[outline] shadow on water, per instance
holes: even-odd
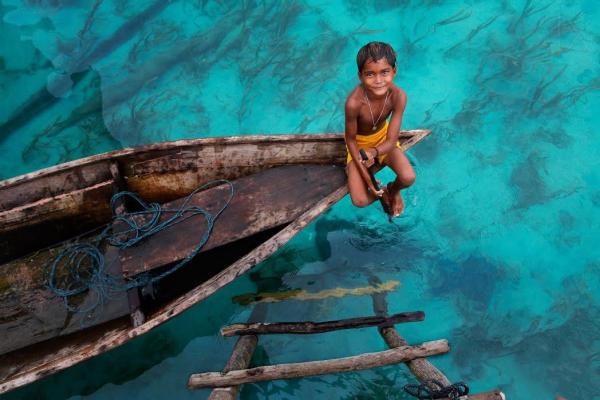
[[[11,117],[0,126],[0,142],[13,132],[27,123],[31,116],[44,111],[60,101],[59,96],[72,89],[81,82],[94,63],[110,54],[139,31],[144,24],[162,11],[170,3],[163,1],[157,1],[140,14],[130,18],[108,38],[102,41],[96,41],[97,36],[89,32],[94,24],[98,8],[101,2],[97,2],[91,9],[83,26],[72,43],[64,43],[62,38],[57,39],[57,47],[73,53],[62,55],[68,61],[65,65],[61,65],[62,71],[53,75],[48,84],[53,93],[49,92],[46,86],[40,89],[21,105]]]
[[[513,206],[513,210],[518,210],[545,203],[552,200],[570,195],[578,191],[580,187],[573,183],[554,181],[554,186],[549,186],[548,179],[543,177],[548,175],[546,164],[548,160],[537,151],[533,151],[522,161],[514,168],[509,181],[510,186],[516,188],[516,200]],[[570,184],[565,187],[565,183]]]
[[[469,206],[465,204],[464,199],[465,194],[470,190],[469,184],[464,184],[460,187],[457,187],[454,191],[445,193],[439,200],[437,208],[436,219],[436,227],[439,234],[448,242],[456,246],[478,237],[481,227],[473,224],[469,219],[464,217],[460,210],[466,210]]]
[[[402,260],[413,260],[423,258],[424,254],[428,254],[433,251],[435,245],[428,242],[424,242],[420,240],[411,233],[420,227],[418,220],[402,220],[391,223],[385,221],[383,215],[380,220],[381,224],[374,224],[373,221],[365,220],[362,216],[358,216],[357,220],[354,226],[346,231],[347,241],[354,251],[364,252],[372,264],[377,264],[386,260],[397,260],[398,255],[402,254]],[[389,270],[390,266],[382,266],[382,270]],[[405,268],[399,265],[394,268]]]
[[[405,368],[391,367],[384,367],[375,369],[371,371],[358,374],[348,374],[345,376],[339,376],[335,383],[336,387],[349,388],[349,393],[341,395],[340,399],[349,400],[353,400],[357,399],[364,400],[410,399],[411,397],[406,394],[403,389],[404,384],[414,381],[414,378],[409,374]]]
[[[97,111],[102,103],[101,76],[94,70],[90,69],[73,75],[77,78],[80,74],[84,76],[86,96],[93,105],[91,109],[80,109],[76,111],[79,122],[79,129],[76,134],[70,133],[64,129],[71,125],[70,122],[66,123],[58,119],[44,130],[33,137],[22,153],[23,163],[33,165],[52,163],[53,164],[61,163],[66,161],[120,148],[122,144],[116,140],[106,126],[103,117]]]
[[[301,382],[299,379],[293,379],[284,381],[279,380],[268,382],[260,382],[250,385],[243,385],[241,389],[239,399],[255,400],[271,398],[278,398],[283,395],[287,395],[289,399],[298,398],[298,394],[300,390]],[[269,359],[263,346],[262,347],[259,343],[251,361],[251,366],[270,365]]]
[[[487,258],[477,255],[472,255],[463,261],[458,261],[447,259],[438,260],[436,263],[436,273],[429,275],[430,292],[436,297],[444,297],[449,296],[459,302],[466,301],[469,309],[482,312],[488,309],[491,300],[494,295],[494,290],[497,284],[504,279],[504,275],[502,266],[492,262]]]
[[[538,153],[534,151],[524,160],[519,164],[516,165],[511,174],[509,184],[516,189],[517,194],[516,199],[515,208],[526,208],[536,204],[540,204],[549,200],[551,196],[542,177],[541,173],[545,168],[545,158]]]
[[[561,150],[565,150],[572,146],[575,141],[574,137],[562,128],[551,128],[541,127],[531,133],[518,136],[514,138],[514,144],[520,148],[527,148],[531,143],[532,139],[538,141],[550,144]]]
[[[446,121],[428,122],[428,117],[420,126],[425,126],[433,132],[429,137],[410,150],[412,154],[424,163],[428,164],[434,162],[441,154],[445,153],[448,146],[448,140],[456,132]]]
[[[256,284],[258,292],[272,292],[297,289],[297,287],[291,285],[284,279],[288,275],[293,276],[298,273],[304,264],[318,261],[319,257],[309,245],[304,246],[287,246],[279,250],[275,256],[269,258],[261,263],[260,267],[248,273],[251,281]]]
[[[308,240],[294,240],[293,245],[285,246],[277,252],[276,257],[272,257],[261,263],[260,267],[249,273],[250,278],[257,286],[259,292],[272,292],[297,289],[312,286],[317,278],[314,274],[298,274],[304,266],[317,262],[327,262],[332,256],[332,243],[328,236],[329,234],[343,230],[353,229],[356,225],[346,220],[324,216],[315,222],[315,230],[314,239]],[[335,275],[342,279],[348,273],[347,266],[327,265],[325,273],[329,275]]]
[[[315,225],[316,235],[315,242],[317,251],[320,259],[325,260],[329,259],[332,254],[331,243],[328,239],[328,234],[332,232],[351,230],[355,228],[355,224],[347,219],[331,218],[324,217],[318,219]]]

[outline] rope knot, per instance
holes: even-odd
[[[419,400],[442,399],[447,398],[451,400],[458,400],[460,397],[465,396],[469,393],[469,387],[463,382],[459,382],[446,386],[444,386],[439,380],[427,380],[420,384],[406,384],[404,387],[405,392],[414,397],[418,398]]]

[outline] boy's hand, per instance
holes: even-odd
[[[361,160],[361,162],[366,168],[370,168],[375,162],[375,151],[369,149],[364,151],[366,153],[367,157],[366,161],[365,159]]]
[[[383,196],[384,192],[384,190],[382,189],[377,190],[374,186],[370,185],[369,186],[369,191],[371,191],[376,197],[380,198]]]

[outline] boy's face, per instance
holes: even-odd
[[[385,96],[388,90],[391,85],[396,74],[396,68],[391,66],[385,57],[375,61],[371,59],[366,61],[361,72],[359,72],[359,78],[366,90],[374,97]]]

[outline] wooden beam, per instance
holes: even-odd
[[[321,322],[283,322],[269,323],[235,324],[221,328],[221,336],[228,336],[254,334],[305,334],[320,333],[344,329],[349,329],[376,326],[388,326],[399,323],[421,321],[425,318],[424,312],[420,311],[410,312],[399,313],[388,317],[384,316],[373,316]]]
[[[411,372],[420,382],[424,382],[432,380],[436,380],[446,386],[451,384],[448,378],[432,364],[427,360],[422,358],[420,359],[409,360],[406,364]],[[398,333],[394,327],[381,327],[378,331],[390,349],[408,345],[407,341]],[[388,307],[385,293],[377,293],[372,296],[374,310],[376,315],[387,316]],[[369,279],[370,284],[376,284],[380,282],[379,279],[374,276]],[[431,387],[431,389],[436,389],[436,387]]]
[[[425,382],[431,380],[437,380],[446,386],[452,384],[445,375],[426,359],[418,358],[419,359],[409,360],[406,364],[413,375],[421,382]],[[379,329],[380,334],[390,349],[405,346],[407,345],[407,341],[400,336],[394,327],[385,327]]]
[[[110,221],[111,216],[110,201],[112,194],[112,180],[107,180],[90,186],[54,196],[50,195],[39,200],[20,205],[4,211],[0,209],[0,263],[11,261],[52,244],[58,243],[65,239],[79,234]]]
[[[225,373],[235,370],[245,370],[249,365],[250,361],[258,342],[258,337],[255,335],[243,335],[238,340],[233,350],[228,362],[222,372]],[[235,400],[240,386],[231,386],[227,387],[214,388],[207,400]]]
[[[201,373],[191,375],[188,382],[188,387],[192,389],[211,387],[217,387],[237,385],[253,382],[281,379],[286,379],[367,369],[404,362],[416,358],[445,353],[449,351],[449,346],[447,340],[436,340],[416,346],[406,346],[379,352],[363,354],[356,356],[327,360],[266,366],[243,370],[230,371],[226,373],[216,372]]]
[[[239,338],[235,345],[229,360],[223,370],[224,373],[234,370],[239,370],[248,368],[253,354],[258,342],[258,336],[252,335],[244,335]],[[239,386],[224,387],[214,388],[208,398],[208,400],[236,400],[237,394],[239,390]],[[249,322],[256,321],[264,321],[267,314],[267,304],[260,304],[253,308],[252,312],[248,320]]]

